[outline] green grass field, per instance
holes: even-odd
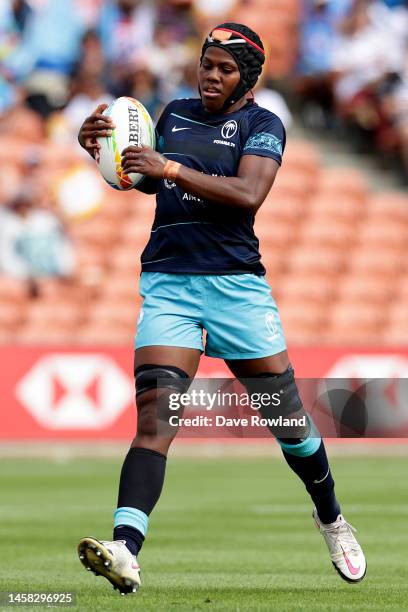
[[[0,524],[0,591],[41,592],[45,591],[76,592],[76,610],[124,610],[137,609],[145,611],[192,610],[294,610],[408,610],[408,497],[406,481],[407,463],[405,457],[351,458],[333,459],[332,465],[345,517],[359,529],[358,536],[368,559],[368,575],[360,585],[350,585],[342,581],[332,567],[322,538],[312,523],[310,504],[301,484],[280,459],[175,458],[169,461],[165,489],[151,521],[149,535],[140,558],[142,569],[142,589],[134,596],[120,597],[105,579],[86,572],[76,557],[76,543],[84,534],[110,539],[120,462],[109,460],[76,460],[63,464],[42,460],[0,460],[1,519]],[[23,610],[40,609],[24,605]]]

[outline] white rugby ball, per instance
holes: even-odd
[[[123,96],[113,101],[102,114],[110,116],[115,126],[111,136],[107,137],[99,137],[97,140],[100,145],[99,153],[96,158],[101,174],[108,184],[115,189],[122,190],[128,190],[138,186],[144,180],[144,175],[138,173],[124,174],[121,163],[121,152],[130,145],[139,146],[146,145],[155,149],[155,131],[152,119],[143,105],[136,99]]]

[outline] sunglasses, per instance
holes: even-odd
[[[265,52],[262,48],[239,32],[233,30],[227,29],[214,29],[211,33],[207,38],[207,42],[216,42],[222,45],[235,44],[249,44],[258,50],[263,55],[265,55]],[[232,39],[233,34],[239,37],[238,39],[236,38]]]

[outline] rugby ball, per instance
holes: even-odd
[[[136,99],[124,96],[116,99],[103,111],[104,115],[110,116],[115,126],[111,136],[107,137],[100,137],[96,140],[101,145],[96,159],[101,175],[112,188],[119,190],[128,190],[138,186],[144,180],[144,175],[137,173],[125,174],[122,169],[121,160],[121,152],[130,145],[139,146],[146,145],[155,149],[155,131],[152,119],[143,105]]]

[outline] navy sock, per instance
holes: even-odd
[[[113,540],[124,540],[127,547],[133,555],[137,556],[141,548],[145,539],[144,535],[137,529],[133,527],[126,525],[121,525],[114,528],[113,535]]]
[[[160,496],[164,481],[166,462],[166,456],[156,451],[144,448],[131,448],[124,461],[120,478],[118,501],[118,508],[133,508],[143,514],[147,524],[148,518]],[[134,525],[120,524],[115,526],[113,536],[114,540],[125,540],[127,548],[134,554],[138,554],[144,542],[145,534]]]
[[[327,457],[323,441],[321,443],[317,451],[310,456],[301,457],[290,454],[283,450],[284,457],[291,468],[299,477],[302,480],[316,507],[318,515],[321,521],[326,524],[334,522],[341,511],[334,492],[334,481],[331,474]]]

